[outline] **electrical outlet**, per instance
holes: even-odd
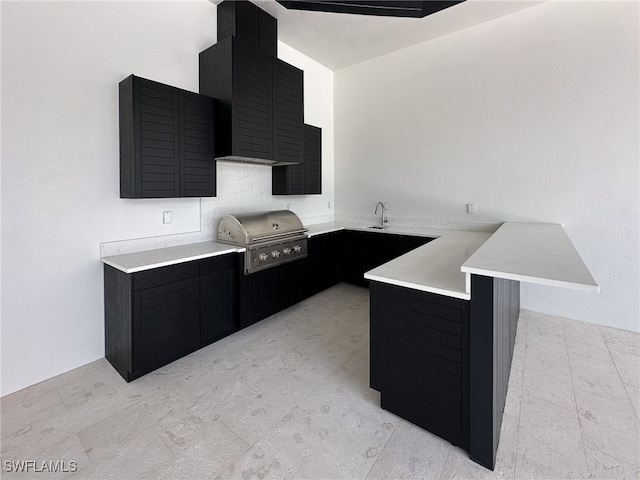
[[[331,209],[332,207],[332,201],[328,201],[328,209]]]
[[[172,211],[164,211],[163,214],[163,224],[171,224],[172,222]]]
[[[291,211],[292,204],[291,203],[287,203],[287,210]]]
[[[390,209],[389,206],[389,202],[383,202],[385,209],[385,210],[389,210]]]
[[[472,214],[476,214],[476,204],[472,203],[468,203],[470,204],[467,204],[467,213]]]

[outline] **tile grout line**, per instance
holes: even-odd
[[[522,371],[522,382],[519,401],[518,416],[518,420],[516,430],[516,435],[515,456],[513,470],[514,470],[513,474],[514,480],[518,479],[517,478],[517,468],[519,453],[518,455],[518,450],[520,430],[520,423],[522,416],[522,401],[524,393],[524,387],[526,366],[527,348],[527,341],[530,318],[527,312],[526,319],[526,329],[523,336],[524,348]],[[516,333],[517,336],[517,330]]]
[[[395,425],[391,434],[387,439],[382,447],[379,452],[376,459],[371,466],[367,472],[365,476],[364,474],[363,480],[366,480],[369,475],[380,458],[384,450],[391,439],[395,433],[399,423]]]
[[[574,405],[576,413],[576,417],[578,422],[578,426],[580,430],[580,434],[582,450],[587,476],[591,475],[590,474],[590,469],[589,465],[587,461],[587,455],[584,443],[584,435],[582,425],[580,418],[580,413],[578,408],[578,404],[576,396],[576,391],[574,381],[573,372],[569,355],[568,345],[566,340],[565,323],[563,319],[562,323],[563,335],[567,356],[567,360],[569,367],[570,377],[574,402]]]
[[[617,364],[612,354],[611,355],[611,350],[605,336],[600,328],[600,325],[598,325],[598,330],[599,330],[604,342],[610,357],[615,368],[619,378],[623,386],[628,401],[631,406],[632,410],[635,412],[636,416],[640,421],[640,412],[636,411],[634,404],[631,400],[630,396],[625,383],[621,375]]]

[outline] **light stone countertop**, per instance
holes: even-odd
[[[447,233],[434,240],[378,267],[366,273],[363,277],[366,279],[467,300],[471,299],[470,280],[470,275],[460,271],[460,265],[467,259],[491,237],[491,233],[464,231],[447,231]]]
[[[591,274],[562,226],[558,224],[506,222],[491,236],[492,237],[461,265],[461,270],[467,273],[540,284],[595,292],[599,292],[599,286]]]
[[[555,224],[506,222],[494,233],[471,231],[413,227],[389,226],[382,230],[370,228],[370,224],[340,222],[307,225],[309,237],[347,229],[382,234],[399,234],[432,237],[432,241],[365,273],[363,278],[467,300],[471,298],[470,275],[474,274],[598,292],[599,288],[561,225]],[[235,252],[245,252],[243,248],[211,241],[106,257],[102,258],[103,263],[110,265],[126,273],[133,273],[154,268]]]
[[[160,267],[231,253],[240,252],[244,252],[245,248],[238,247],[231,245],[210,241],[144,251],[106,257],[101,258],[102,262],[126,273],[133,273]]]

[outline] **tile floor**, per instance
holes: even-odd
[[[496,470],[491,472],[470,461],[465,452],[380,408],[378,393],[368,388],[368,290],[342,284],[127,385],[104,359],[1,398],[2,478],[136,479],[141,478],[234,478],[383,479],[406,478],[448,479],[452,478],[539,479],[582,478],[609,479],[640,479],[640,335],[523,310],[520,317]],[[8,473],[7,461],[36,460],[42,471],[42,462],[62,461],[67,470],[74,461],[78,471],[30,474]]]

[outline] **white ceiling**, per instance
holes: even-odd
[[[469,0],[421,19],[384,17],[292,10],[288,10],[274,0],[251,0],[258,6],[278,19],[278,39],[334,71],[379,56],[509,14],[544,2],[543,1],[521,0]],[[222,0],[211,0],[215,5]]]

